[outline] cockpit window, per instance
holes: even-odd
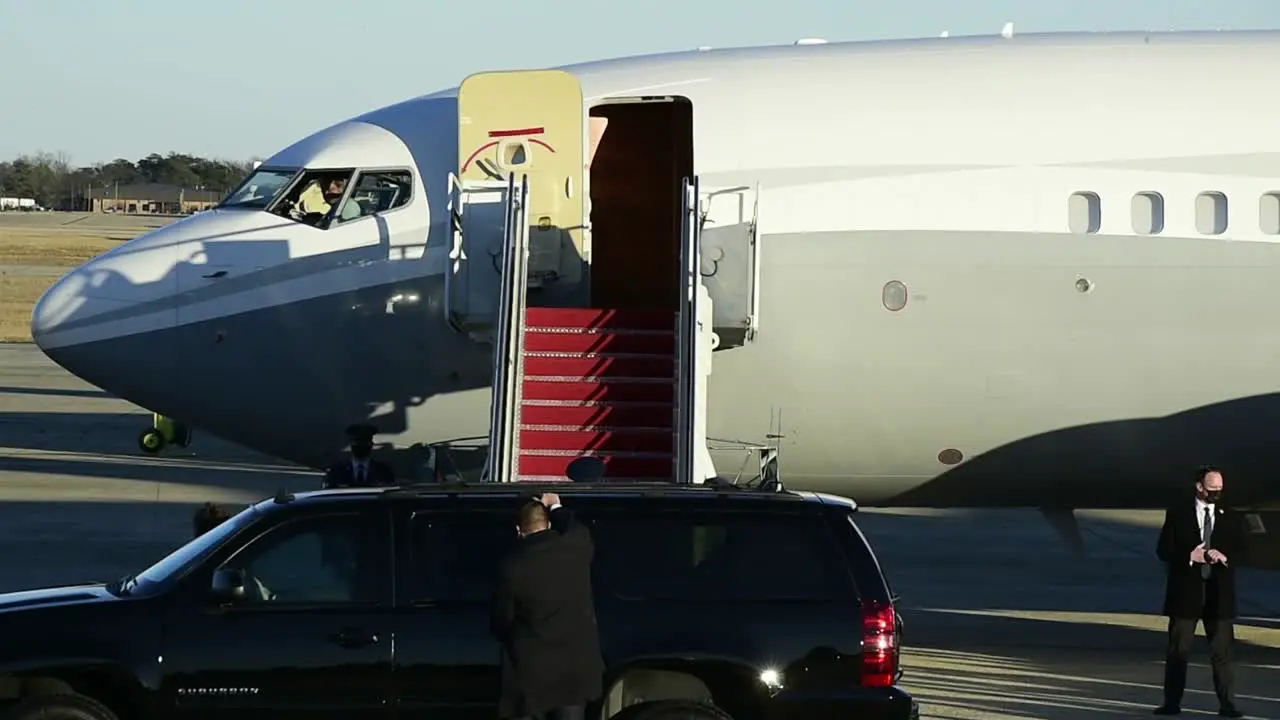
[[[355,186],[342,205],[333,222],[337,224],[380,213],[384,213],[406,205],[411,200],[413,175],[409,172],[404,170],[362,171],[357,177]]]
[[[219,208],[266,209],[287,186],[297,173],[294,169],[259,169],[250,176],[234,191],[220,203]]]
[[[326,227],[330,221],[334,209],[347,194],[348,185],[353,175],[353,169],[329,169],[327,170],[307,170],[292,187],[270,210],[274,214],[316,227]]]

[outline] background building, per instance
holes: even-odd
[[[85,209],[91,212],[114,212],[132,214],[157,214],[178,215],[194,213],[215,206],[222,198],[222,193],[208,190],[189,188],[166,184],[149,183],[90,188]]]

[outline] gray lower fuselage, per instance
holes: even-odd
[[[911,231],[763,235],[760,333],[744,346],[716,352],[709,390],[708,434],[713,439],[763,445],[770,434],[781,434],[781,473],[791,487],[842,493],[870,505],[971,506],[1121,506],[1150,504],[1200,462],[1228,466],[1237,502],[1274,500],[1272,474],[1280,465],[1269,452],[1269,436],[1280,420],[1280,371],[1266,309],[1280,302],[1277,245],[1188,239],[1053,235]],[[149,408],[186,419],[200,429],[264,452],[318,468],[341,452],[343,426],[370,416],[403,469],[421,465],[426,444],[450,443],[458,466],[479,463],[488,429],[491,349],[454,331],[443,319],[443,277],[438,274],[50,352],[63,365]],[[752,463],[742,450],[714,453],[719,473],[731,476]],[[891,313],[882,302],[883,286],[893,279],[909,288],[906,307]],[[419,302],[390,309],[388,298],[417,294]]]

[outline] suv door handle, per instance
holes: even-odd
[[[379,642],[379,636],[375,633],[355,628],[344,628],[330,635],[328,640],[345,649],[359,649]]]

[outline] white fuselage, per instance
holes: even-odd
[[[715,353],[709,392],[709,436],[757,444],[780,434],[782,476],[791,487],[839,492],[866,504],[1087,506],[1159,505],[1199,462],[1217,462],[1234,472],[1233,495],[1252,503],[1280,496],[1270,474],[1280,469],[1266,442],[1280,418],[1278,336],[1272,310],[1280,301],[1280,101],[1261,78],[1280,65],[1280,32],[942,39],[696,52],[574,65],[588,104],[622,96],[677,95],[693,103],[695,169],[704,187],[760,186],[758,224],[762,249],[759,334],[744,346]],[[458,166],[455,89],[378,110],[322,131],[264,162],[263,168],[412,168],[415,193],[404,207],[324,232],[253,209],[208,212],[140,237],[73,272],[42,299],[32,318],[35,339],[60,365],[110,391],[239,443],[312,465],[325,464],[341,447],[345,425],[373,417],[395,449],[487,434],[489,350],[452,331],[442,319],[440,280],[450,267],[445,178]],[[885,286],[895,280],[908,288],[905,308],[886,309]],[[741,452],[715,455],[721,473],[734,474]]]

